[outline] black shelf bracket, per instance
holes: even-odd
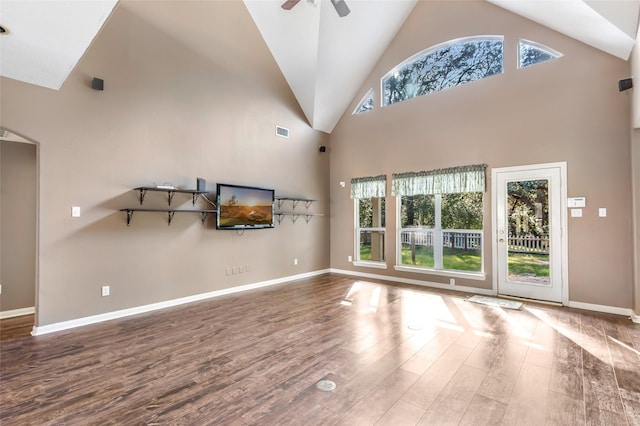
[[[169,190],[167,191],[168,201],[168,205],[171,206],[172,201],[174,194],[175,196],[175,191],[171,190]]]
[[[131,222],[134,211],[132,210],[127,209],[126,211],[127,217],[127,226],[129,227]]]
[[[139,197],[140,205],[142,205],[144,200],[144,198],[147,192],[147,190],[143,188],[140,188],[139,191]]]

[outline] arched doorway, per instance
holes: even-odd
[[[0,129],[0,259],[0,320],[2,320],[2,335],[25,335],[29,333],[35,322],[37,275],[38,162],[37,145],[18,135],[6,130]]]

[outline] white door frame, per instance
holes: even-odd
[[[568,257],[568,243],[567,194],[567,162],[556,162],[554,163],[547,163],[499,168],[492,169],[492,233],[491,237],[492,245],[492,278],[493,286],[492,291],[494,295],[498,295],[498,242],[497,193],[497,174],[503,172],[515,172],[549,168],[559,168],[560,174],[560,187],[561,209],[560,213],[561,231],[561,256],[562,260],[560,265],[562,284],[562,304],[566,307],[569,303]]]

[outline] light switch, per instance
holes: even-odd
[[[607,215],[607,209],[605,208],[599,208],[599,217],[606,217]]]
[[[571,217],[582,217],[582,209],[578,208],[575,208],[571,209]]]
[[[74,217],[80,217],[81,215],[81,208],[78,206],[73,206],[71,210],[71,216]]]

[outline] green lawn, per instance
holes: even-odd
[[[540,277],[549,277],[549,254],[541,254],[512,253],[509,256],[509,275],[534,275]],[[475,250],[468,250],[443,248],[443,268],[447,270],[472,271],[476,272],[481,271],[481,259],[479,251]],[[415,264],[411,259],[411,250],[409,245],[403,245],[402,254],[402,265],[412,265],[432,268],[434,266],[433,247],[427,246],[416,246],[416,251]],[[360,250],[360,260],[371,260],[371,249],[369,245],[361,245]]]
[[[549,277],[549,254],[509,253],[508,267],[509,275],[533,275],[539,277]]]
[[[474,271],[476,272],[481,271],[481,259],[480,252],[476,250],[470,250],[443,248],[443,268],[447,270]],[[412,265],[430,267],[434,267],[433,251],[433,247],[427,246],[416,246],[416,250],[415,263],[412,262],[411,255],[411,249],[409,245],[403,245],[402,256],[402,264],[407,265]]]

